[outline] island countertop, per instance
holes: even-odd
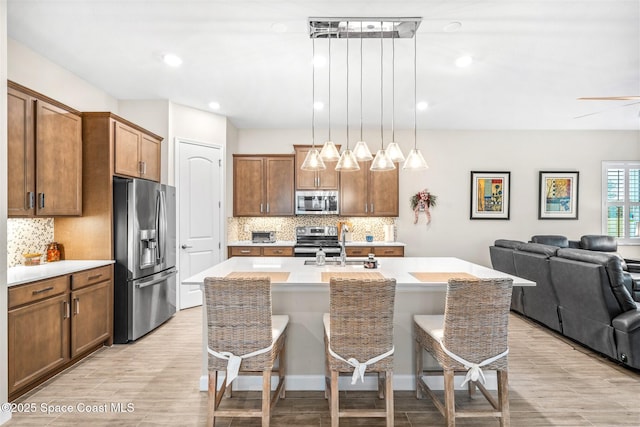
[[[206,277],[224,277],[232,273],[264,273],[272,278],[272,309],[274,314],[287,314],[290,318],[287,335],[287,390],[324,390],[324,349],[322,315],[329,311],[329,277],[334,274],[376,272],[387,278],[395,278],[397,282],[394,315],[394,388],[398,390],[410,390],[414,387],[412,326],[414,314],[443,314],[446,291],[446,277],[454,273],[460,273],[481,278],[493,278],[508,277],[513,279],[516,286],[536,286],[533,282],[459,259],[450,257],[418,257],[378,258],[379,269],[365,269],[363,265],[348,265],[344,267],[333,265],[317,266],[303,264],[315,258],[293,257],[234,257],[182,281],[185,286],[202,285]],[[206,310],[203,310],[203,353],[200,389],[207,390]],[[237,379],[239,389],[260,389],[261,382],[253,383],[244,378]],[[411,273],[433,273],[434,280],[424,283]],[[377,384],[373,381],[365,384],[366,388],[375,388]],[[492,380],[488,377],[490,387],[495,387],[495,375]]]
[[[182,281],[182,285],[201,285],[206,277],[224,277],[232,273],[244,272],[253,273],[261,272],[265,273],[282,272],[289,273],[287,278],[277,277],[272,278],[272,285],[320,285],[327,286],[327,282],[322,279],[322,272],[336,273],[353,272],[377,272],[387,278],[395,278],[400,288],[435,288],[441,290],[446,287],[446,280],[423,282],[411,273],[463,273],[480,278],[499,278],[504,277],[513,278],[515,286],[534,286],[534,282],[453,257],[384,257],[378,258],[378,269],[364,269],[364,258],[356,258],[356,260],[362,260],[362,264],[341,266],[337,265],[327,265],[321,266],[305,265],[305,260],[314,260],[314,258],[296,257],[233,257]]]

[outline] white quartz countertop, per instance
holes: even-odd
[[[250,240],[243,240],[241,241],[231,241],[227,243],[227,246],[295,246],[296,242],[294,241],[278,240],[272,243],[254,243]],[[403,243],[399,242],[393,242],[375,241],[371,242],[361,241],[349,241],[345,243],[347,247],[352,246],[356,246],[369,247],[374,246],[378,247],[385,246],[407,246]]]
[[[447,281],[424,283],[410,273],[430,272],[437,273],[442,272],[455,273],[460,272],[467,273],[479,278],[513,278],[515,286],[535,286],[534,282],[453,257],[378,257],[378,269],[364,269],[363,264],[346,266],[330,265],[321,266],[309,265],[304,265],[305,260],[313,260],[313,258],[295,257],[233,257],[182,281],[182,285],[199,285],[203,283],[205,277],[224,277],[233,272],[289,272],[288,280],[280,282],[276,281],[271,282],[277,285],[304,285],[300,288],[311,285],[329,285],[322,281],[321,272],[378,272],[388,278],[395,278],[398,285],[408,285],[403,288],[422,288],[443,289]]]
[[[73,273],[89,269],[100,267],[114,263],[114,260],[64,260],[33,266],[17,266],[8,268],[7,275],[7,283],[8,287]]]

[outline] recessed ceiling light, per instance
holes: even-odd
[[[419,111],[423,111],[427,109],[429,105],[428,102],[424,101],[423,101],[416,103],[416,107]]]
[[[313,108],[316,110],[323,110],[324,106],[323,102],[317,101],[315,103],[314,101]]]
[[[163,61],[168,65],[173,67],[177,67],[181,65],[183,61],[182,60],[181,58],[176,55],[171,53],[166,53],[168,54],[163,55]]]
[[[460,68],[468,67],[473,61],[472,57],[470,56],[463,56],[458,58],[457,58],[455,62],[456,66]]]
[[[326,63],[326,59],[324,56],[320,55],[315,55],[313,59],[313,65],[316,67],[321,67],[325,65]]]
[[[220,104],[217,102],[210,102],[208,105],[210,109],[215,110],[219,110],[220,108]]]
[[[462,23],[459,21],[451,21],[443,27],[443,31],[446,32],[455,32],[459,30],[462,26]]]

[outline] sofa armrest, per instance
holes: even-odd
[[[612,326],[617,330],[622,331],[628,334],[632,334],[640,329],[640,308],[636,308],[635,310],[630,310],[619,315],[615,317],[612,321]]]
[[[635,259],[631,259],[625,258],[624,260],[627,266],[627,271],[631,273],[640,273],[640,260]]]

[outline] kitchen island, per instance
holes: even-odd
[[[329,311],[329,277],[377,273],[384,277],[395,278],[397,282],[394,321],[394,388],[400,390],[413,390],[413,359],[412,320],[414,314],[443,314],[447,277],[512,278],[515,286],[535,286],[534,282],[452,257],[426,257],[378,258],[378,269],[364,269],[363,258],[343,267],[336,265],[305,265],[305,261],[313,262],[315,258],[275,257],[234,257],[182,281],[183,286],[203,285],[205,277],[223,277],[236,273],[263,273],[271,278],[273,314],[288,314],[290,318],[287,340],[287,390],[324,390],[324,352],[322,314]],[[201,390],[207,389],[206,332],[206,313],[203,309],[203,348]],[[237,388],[255,388],[253,383],[239,377]],[[376,385],[372,381],[364,384],[364,388],[372,388]],[[259,381],[255,385],[259,389]]]

